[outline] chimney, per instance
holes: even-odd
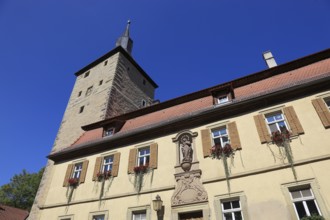
[[[263,57],[269,69],[270,68],[277,66],[277,64],[271,52],[269,51],[267,51],[263,53]]]

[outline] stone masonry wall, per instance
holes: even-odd
[[[117,115],[125,113],[142,108],[142,100],[146,101],[146,104],[149,105],[153,101],[154,97],[154,91],[155,89],[139,72],[124,56],[120,54],[116,73],[111,91],[110,97],[108,105],[107,118],[110,118]]]

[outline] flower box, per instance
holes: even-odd
[[[77,186],[79,182],[79,179],[77,178],[70,178],[68,181],[69,185],[72,186]]]
[[[212,158],[221,159],[223,156],[228,157],[232,156],[234,154],[233,149],[232,149],[230,144],[227,143],[224,147],[223,146],[222,148],[220,144],[215,144],[211,149],[211,154]]]
[[[285,142],[290,140],[290,136],[291,136],[290,132],[284,127],[281,127],[280,131],[272,132],[271,139],[273,143],[279,146],[283,146],[283,145]]]
[[[145,165],[136,166],[134,167],[134,171],[137,175],[137,173],[146,173],[148,171],[149,165],[147,164]]]
[[[102,172],[98,172],[97,175],[98,180],[100,181],[104,179],[105,180],[110,178],[111,176],[111,171],[106,171]]]

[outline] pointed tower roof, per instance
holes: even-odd
[[[117,39],[116,43],[116,47],[119,46],[120,46],[126,50],[129,54],[131,54],[133,45],[133,40],[130,38],[129,33],[129,29],[131,21],[129,20],[128,19],[126,28],[123,34]]]

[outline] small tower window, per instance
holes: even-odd
[[[84,78],[88,77],[90,72],[89,70],[88,73],[87,71],[84,75]]]
[[[143,85],[146,85],[146,81],[147,80],[143,79]]]
[[[142,107],[145,107],[146,105],[146,100],[142,99]]]
[[[108,60],[107,59],[104,63],[104,67],[105,66],[108,64]]]
[[[79,114],[83,112],[84,110],[84,106],[81,106],[79,112]]]
[[[89,96],[91,94],[93,87],[94,86],[92,86],[88,88],[86,92],[85,96]]]
[[[78,96],[79,98],[81,96],[82,92],[83,91],[79,91]]]
[[[102,80],[100,81],[99,82],[99,86],[103,84],[103,80]]]

